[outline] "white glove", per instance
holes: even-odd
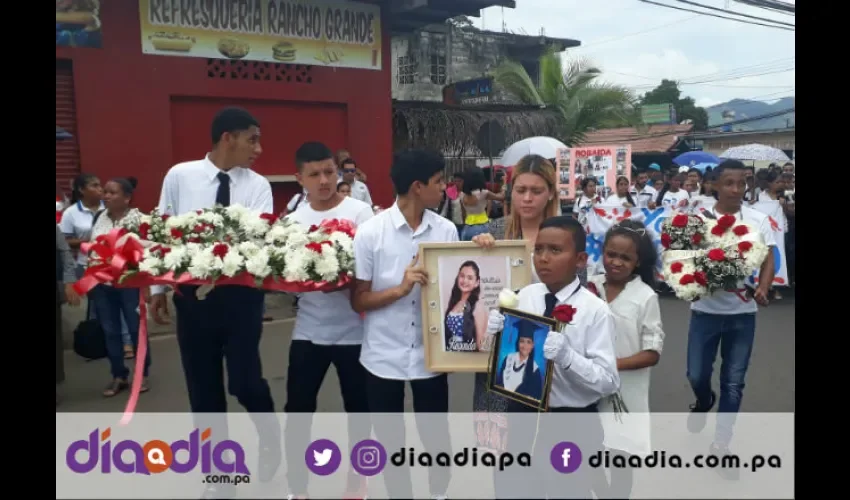
[[[493,343],[495,338],[495,334],[503,330],[505,319],[503,315],[499,313],[498,309],[494,309],[489,312],[486,334],[487,335],[484,339],[481,346],[479,346],[479,352],[489,352],[492,348]]]
[[[499,332],[503,330],[505,321],[505,317],[496,309],[492,309],[489,313],[487,326],[486,333],[488,335],[494,335]]]
[[[543,348],[544,358],[553,361],[556,365],[567,368],[571,363],[571,351],[568,337],[563,333],[555,331],[550,331],[547,336]]]

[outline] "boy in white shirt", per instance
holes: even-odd
[[[722,353],[718,415],[715,437],[709,452],[715,455],[728,455],[736,415],[740,408],[744,384],[754,340],[756,313],[759,305],[768,306],[768,293],[775,273],[772,247],[759,273],[759,283],[752,298],[742,282],[735,290],[718,291],[711,296],[693,303],[688,335],[687,376],[696,397],[688,421],[688,427],[691,432],[700,432],[706,424],[706,413],[712,409],[717,401],[717,395],[711,388],[713,366],[719,347]],[[711,209],[703,210],[705,216],[719,218],[727,214],[758,229],[768,247],[776,246],[768,216],[743,204],[744,195],[747,190],[747,167],[737,160],[725,160],[714,171],[716,178],[713,186],[717,201]],[[719,473],[730,479],[737,479],[739,472],[737,468],[716,468]]]
[[[329,292],[313,292],[301,294],[290,349],[287,379],[287,401],[284,409],[288,416],[284,437],[288,458],[288,482],[291,498],[305,498],[309,476],[302,460],[311,436],[312,414],[317,410],[317,396],[329,368],[333,363],[339,378],[345,412],[359,414],[349,420],[350,447],[360,440],[368,438],[370,433],[365,385],[365,372],[359,360],[363,335],[363,324],[360,315],[351,308],[350,299],[351,289]],[[306,227],[317,225],[328,219],[349,220],[359,227],[374,215],[371,206],[354,198],[344,196],[336,191],[337,169],[331,150],[321,142],[306,142],[296,152],[297,180],[310,195],[309,201],[286,217]],[[360,476],[350,469],[344,498],[353,498],[362,485]]]
[[[363,343],[360,360],[365,369],[369,409],[373,416],[376,437],[388,450],[402,448],[405,443],[404,420],[397,416],[375,416],[376,413],[401,413],[405,411],[405,382],[409,382],[412,390],[414,411],[445,414],[440,419],[436,414],[416,421],[421,441],[432,454],[450,451],[448,419],[448,374],[431,373],[425,366],[425,354],[422,340],[421,287],[428,285],[428,274],[418,260],[419,244],[423,242],[458,242],[458,233],[454,224],[431,210],[439,207],[445,187],[444,175],[445,159],[437,153],[413,150],[395,153],[390,175],[398,197],[396,203],[359,227],[354,240],[356,283],[352,301],[355,311],[365,313]],[[388,466],[383,473],[390,498],[414,498],[409,470]],[[432,496],[444,497],[450,478],[448,468],[429,467],[429,483]]]
[[[561,331],[550,331],[543,347],[544,357],[554,363],[549,402],[549,413],[596,413],[599,400],[617,392],[620,384],[616,361],[614,321],[605,302],[581,285],[576,273],[587,263],[586,234],[581,224],[570,216],[554,216],[543,221],[535,242],[533,260],[540,282],[527,286],[520,291],[517,309],[549,318],[557,306],[566,304],[574,308],[574,319]],[[553,416],[541,419],[539,430],[528,426],[528,420],[513,419],[509,424],[509,450],[515,454],[537,441],[534,451],[534,463],[540,464],[541,481],[528,481],[527,472],[506,470],[495,473],[497,498],[537,498],[560,497],[591,498],[591,479],[582,466],[571,474],[561,474],[553,470],[549,463],[549,454],[554,443],[563,440],[576,441],[581,449],[596,450],[602,449],[603,434],[600,419],[576,418],[582,427],[565,434],[563,428],[553,427]],[[504,316],[497,310],[491,310],[486,333],[493,335],[504,328]],[[512,413],[537,411],[516,403],[507,409]]]

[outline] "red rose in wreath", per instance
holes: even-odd
[[[552,316],[557,322],[564,324],[571,324],[577,309],[567,304],[563,304],[559,305],[553,309]]]
[[[689,221],[688,215],[684,214],[677,214],[673,219],[671,223],[672,227],[680,227],[678,228],[686,227]]]

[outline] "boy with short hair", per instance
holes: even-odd
[[[718,399],[711,387],[713,366],[719,347],[722,353],[718,415],[714,441],[710,448],[710,454],[727,455],[737,413],[740,409],[745,379],[753,346],[758,305],[768,306],[768,295],[775,273],[773,248],[771,248],[761,268],[757,288],[751,298],[743,282],[735,290],[723,290],[693,303],[688,335],[687,364],[687,376],[697,400],[692,406],[687,425],[691,432],[701,432],[706,423],[706,413],[713,408]],[[729,214],[759,230],[768,248],[776,245],[768,216],[747,206],[743,201],[747,191],[748,169],[741,161],[727,159],[714,170],[716,177],[713,187],[717,201],[711,209],[702,210],[706,216],[716,218]],[[739,472],[738,468],[717,468],[718,473],[730,479],[737,479]]]
[[[428,274],[418,260],[419,244],[425,242],[458,242],[458,234],[454,225],[431,210],[439,206],[445,189],[444,173],[445,161],[441,154],[415,150],[395,153],[391,170],[391,178],[398,197],[396,203],[359,227],[354,240],[356,283],[351,302],[355,311],[365,313],[363,342],[360,361],[366,370],[366,387],[369,409],[373,413],[404,413],[405,382],[409,382],[412,390],[414,412],[448,413],[448,387],[447,374],[432,373],[425,367],[425,354],[422,340],[421,287],[428,285]],[[424,419],[416,420],[421,440],[433,453],[450,451],[448,419],[433,415],[427,419],[436,426],[425,425]],[[374,425],[377,438],[388,449],[404,446],[404,421],[400,418],[382,416]],[[414,498],[409,470],[391,467],[383,470],[390,498]],[[429,468],[429,480],[432,496],[444,498],[450,477],[447,468]]]
[[[520,290],[518,310],[551,318],[556,307],[568,304],[574,311],[573,319],[560,331],[550,331],[543,347],[544,357],[554,363],[549,400],[549,413],[597,413],[598,401],[618,391],[620,385],[614,345],[615,332],[613,318],[605,302],[581,285],[577,273],[587,263],[586,234],[581,224],[570,216],[549,217],[541,225],[534,247],[533,261],[540,283],[531,284]],[[581,430],[573,429],[568,435],[564,435],[565,428],[552,427],[552,416],[541,420],[539,429],[527,426],[528,421],[514,418],[509,425],[509,450],[515,453],[537,441],[534,451],[536,464],[546,464],[540,472],[542,481],[531,482],[513,474],[507,469],[496,473],[496,498],[538,498],[555,497],[591,498],[590,477],[581,468],[572,474],[560,474],[552,470],[548,460],[552,443],[562,440],[553,437],[563,435],[579,443],[581,449],[600,450],[603,440],[601,421],[597,418],[581,418],[575,421],[583,423]],[[504,316],[495,309],[490,312],[487,330],[489,336],[503,330]],[[535,411],[529,407],[516,404],[508,410],[513,413]]]
[[[368,409],[365,388],[365,372],[359,361],[363,332],[362,318],[350,306],[350,289],[331,292],[300,293],[299,306],[292,335],[287,376],[287,400],[284,410],[288,415],[284,436],[288,458],[288,480],[291,498],[306,498],[308,475],[302,459],[311,435],[312,415],[317,410],[317,396],[331,363],[338,373],[345,412],[357,414],[349,418],[350,445],[369,437]],[[297,171],[296,178],[310,196],[307,203],[286,217],[306,227],[319,224],[328,219],[348,220],[359,227],[373,216],[372,206],[336,191],[337,169],[331,150],[324,144],[317,142],[307,142],[298,148],[295,155]],[[364,496],[362,480],[352,469],[349,473],[344,499]]]

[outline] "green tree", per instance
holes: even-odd
[[[560,128],[557,138],[571,146],[582,143],[587,132],[600,128],[637,125],[640,120],[636,108],[637,100],[629,90],[623,87],[598,81],[601,71],[588,60],[583,58],[571,59],[564,63],[560,55],[550,49],[540,57],[540,79],[537,87],[521,63],[511,60],[502,61],[492,72],[497,85],[523,103],[541,106],[556,112],[559,118]]]
[[[673,104],[676,112],[677,121],[681,122],[688,119],[692,120],[695,130],[706,130],[708,126],[708,114],[704,108],[696,106],[694,99],[690,97],[682,98],[678,82],[671,80],[663,79],[660,85],[654,89],[646,93],[641,99],[641,104],[653,105],[654,104]]]

